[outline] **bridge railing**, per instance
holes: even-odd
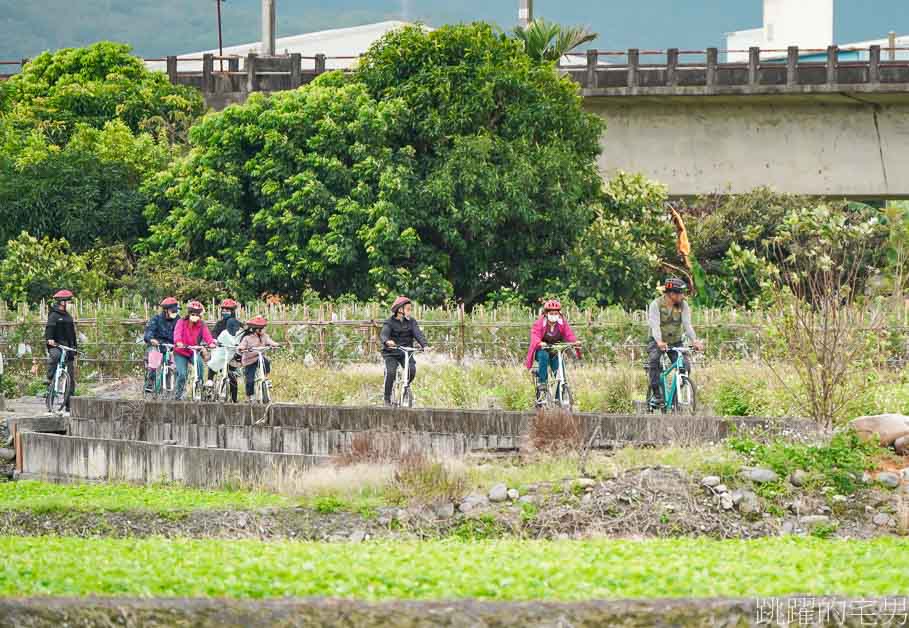
[[[753,47],[747,50],[721,50],[713,47],[702,51],[671,48],[665,51],[630,49],[625,51],[591,50],[581,53],[570,53],[560,60],[559,70],[576,81],[586,90],[637,90],[653,88],[684,92],[681,88],[692,87],[721,91],[725,88],[749,88],[760,90],[778,91],[780,87],[795,91],[807,91],[849,85],[872,85],[876,87],[909,84],[909,48],[887,48],[890,59],[882,59],[880,45],[864,49],[831,47],[824,49],[802,49],[794,46],[786,49],[764,49]],[[732,59],[721,63],[721,53]]]

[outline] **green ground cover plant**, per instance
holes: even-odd
[[[544,542],[504,540],[343,544],[207,540],[35,538],[4,537],[0,539],[0,554],[17,557],[0,568],[0,595],[215,596],[254,598],[293,596],[326,596],[372,600],[397,599],[587,600],[604,598],[723,597],[783,596],[800,594],[870,596],[901,594],[909,588],[909,573],[902,562],[892,559],[909,551],[909,539],[884,538],[868,541],[838,541],[809,538],[778,537],[747,541],[721,541],[685,539],[644,541],[612,540]]]

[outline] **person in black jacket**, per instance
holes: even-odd
[[[60,358],[62,350],[59,345],[73,349],[77,349],[77,338],[74,320],[67,310],[69,302],[73,299],[73,293],[68,290],[60,290],[53,295],[54,301],[45,328],[45,338],[47,349],[47,380],[49,388],[52,384]],[[72,352],[66,352],[66,361],[70,362],[68,370],[71,384],[71,395],[75,393],[75,376],[73,364],[76,354]],[[69,398],[67,398],[65,410],[69,411]]]
[[[160,304],[162,311],[147,322],[143,339],[147,346],[146,355],[153,351],[159,351],[158,347],[162,344],[174,345],[174,330],[179,316],[179,303],[174,297],[167,297]],[[154,385],[156,370],[149,368],[146,375],[145,390],[150,393],[154,391]]]
[[[226,330],[231,335],[237,337],[243,331],[243,323],[237,316],[237,312],[239,305],[234,299],[226,298],[220,304],[221,312],[221,316],[215,325],[213,331],[213,337],[217,340],[220,334]],[[236,403],[238,392],[238,386],[237,379],[240,366],[238,356],[234,355],[230,361],[231,363],[228,369],[229,389],[232,401]],[[209,368],[207,385],[212,385],[215,373]]]
[[[385,322],[380,334],[380,338],[385,365],[384,400],[386,405],[391,405],[391,397],[394,386],[399,365],[403,368],[405,360],[404,352],[397,349],[399,346],[412,348],[415,339],[424,350],[429,344],[415,319],[411,318],[412,306],[410,299],[404,296],[399,296],[394,302],[391,309],[392,316]],[[416,371],[415,361],[411,357],[408,378],[408,385],[412,384]]]

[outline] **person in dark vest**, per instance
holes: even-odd
[[[397,374],[397,369],[399,365],[403,368],[405,360],[404,352],[397,350],[398,346],[412,348],[415,340],[425,350],[428,346],[428,342],[415,319],[411,318],[412,306],[411,300],[404,296],[399,296],[394,302],[391,309],[392,316],[386,320],[380,333],[380,339],[382,346],[382,354],[385,364],[384,399],[386,405],[391,405],[391,397]],[[414,381],[416,370],[415,360],[411,357],[408,378],[408,386]]]
[[[662,355],[668,352],[671,360],[677,360],[677,355],[672,349],[683,346],[683,337],[687,336],[696,350],[703,351],[704,343],[698,339],[691,323],[691,311],[686,299],[687,285],[682,279],[670,278],[665,283],[663,295],[652,301],[648,309],[648,321],[650,333],[648,348],[648,368],[652,402],[657,409],[664,405],[664,396],[660,380]],[[686,355],[685,360],[686,369],[690,372],[690,362]]]
[[[225,298],[220,305],[220,311],[221,315],[214,327],[212,334],[216,341],[224,330],[236,337],[243,332],[243,323],[237,316],[239,305],[236,301],[230,298]],[[231,366],[228,370],[229,390],[232,401],[237,402],[238,392],[237,374],[240,367],[239,354],[230,358]],[[206,386],[212,386],[215,373],[209,368]]]
[[[45,339],[47,351],[47,376],[48,388],[52,385],[62,350],[59,345],[73,349],[77,349],[77,337],[74,320],[68,311],[68,305],[74,297],[71,291],[63,289],[53,295],[54,303],[51,308],[45,327]],[[75,392],[76,383],[73,363],[77,354],[72,352],[66,352],[66,357],[71,385],[71,397]],[[69,411],[69,401],[67,400],[65,411]]]

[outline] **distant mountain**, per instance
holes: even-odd
[[[14,59],[34,55],[46,49],[84,45],[102,39],[129,42],[140,55],[153,57],[212,48],[217,45],[215,0],[0,0],[0,59]],[[537,15],[568,24],[586,24],[602,35],[592,46],[607,49],[680,47],[687,50],[723,45],[724,32],[760,26],[762,0],[598,0],[567,2],[560,0],[536,0]],[[282,36],[391,19],[421,20],[431,25],[482,19],[510,29],[516,20],[518,0],[309,0],[277,0],[279,32]],[[838,0],[837,5],[837,40],[842,43],[882,37],[891,30],[909,34],[909,2],[902,0]],[[259,0],[225,0],[222,6],[224,39],[227,45],[259,40]]]

